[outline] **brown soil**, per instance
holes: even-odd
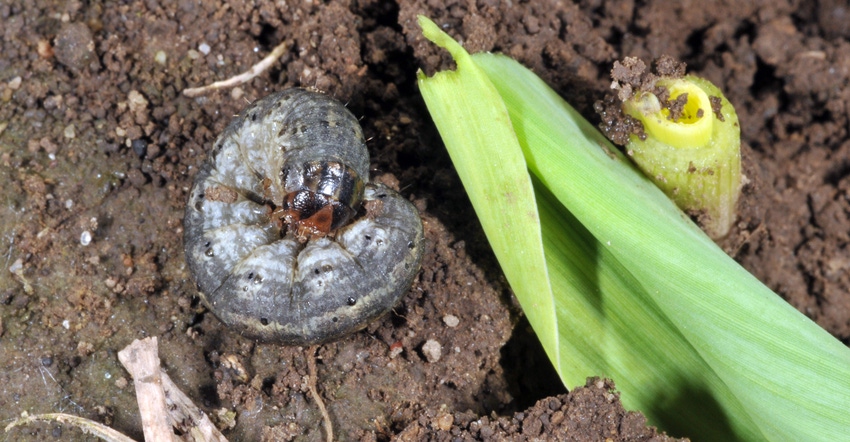
[[[850,341],[850,143],[847,139],[850,96],[850,32],[842,1],[702,1],[698,8],[667,1],[516,2],[507,10],[497,2],[412,1],[280,2],[103,2],[10,0],[0,5],[0,188],[4,189],[0,214],[0,418],[6,423],[21,413],[67,412],[97,419],[141,440],[134,393],[115,353],[136,338],[159,335],[163,362],[173,380],[206,411],[235,410],[237,424],[225,433],[233,440],[323,440],[319,412],[307,393],[306,349],[255,343],[230,333],[198,301],[183,260],[181,217],[193,175],[216,135],[246,103],[276,90],[295,85],[316,86],[345,101],[362,120],[372,156],[373,175],[394,180],[423,213],[428,244],[421,274],[396,311],[361,332],[320,348],[319,385],[340,440],[412,440],[560,438],[634,440],[652,437],[639,415],[624,413],[609,384],[595,382],[566,396],[509,291],[415,86],[416,68],[431,72],[452,66],[448,56],[421,38],[415,14],[429,16],[472,51],[502,51],[533,69],[587,117],[599,122],[591,106],[608,91],[612,62],[629,55],[651,60],[668,53],[723,88],[741,118],[748,186],[742,200],[740,223],[722,245],[758,278],[845,343]],[[229,78],[257,62],[281,40],[292,44],[273,69],[239,88],[190,99],[179,94],[183,89]],[[43,424],[5,434],[8,440],[87,440],[76,430]],[[429,362],[421,347],[429,339],[441,344],[442,357]],[[247,381],[220,361],[237,359],[248,372]]]

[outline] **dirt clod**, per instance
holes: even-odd
[[[88,64],[96,60],[95,49],[95,45],[92,33],[88,27],[82,23],[66,23],[61,26],[56,37],[53,52],[60,63],[75,71],[80,71],[86,68]]]

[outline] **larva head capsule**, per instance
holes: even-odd
[[[311,238],[317,238],[327,235],[346,224],[357,212],[363,199],[364,185],[363,181],[355,170],[338,161],[312,161],[297,167],[287,168],[284,172],[286,182],[301,182],[300,188],[287,194],[282,205],[282,217],[290,233],[303,242]],[[294,173],[298,177],[290,177]]]

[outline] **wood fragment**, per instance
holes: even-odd
[[[227,440],[204,412],[195,405],[174,383],[167,374],[160,367],[156,337],[137,340],[118,353],[119,359],[133,378],[143,422],[146,441],[179,440],[198,442],[227,442]],[[146,385],[140,390],[138,380],[152,379],[158,378],[157,385],[162,395],[161,411],[167,419],[168,433],[172,439],[161,436],[153,438],[148,438],[148,423],[145,419],[144,404],[159,403],[157,398],[150,398],[146,396],[149,392]],[[183,437],[175,436],[172,427],[177,428]],[[137,363],[141,360],[145,360],[144,364]]]
[[[184,439],[192,440],[196,442],[227,442],[227,440],[205,413],[192,402],[173,382],[167,374],[162,372],[162,384],[165,392],[171,423],[184,434],[191,437],[184,436]]]
[[[163,388],[156,336],[140,340],[135,340],[118,353],[119,360],[132,377],[142,422],[145,441],[177,441],[174,434],[167,412],[165,394]]]
[[[282,42],[272,50],[270,54],[254,65],[247,71],[233,77],[204,86],[195,88],[188,88],[183,90],[183,94],[188,97],[194,97],[202,95],[214,90],[236,86],[245,83],[249,81],[269,68],[288,48],[287,42]]]

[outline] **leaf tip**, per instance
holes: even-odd
[[[435,23],[429,18],[423,15],[418,15],[417,20],[422,30],[424,37],[438,46],[447,50],[459,65],[464,63],[470,60],[470,56],[466,50],[461,45],[445,32]]]

